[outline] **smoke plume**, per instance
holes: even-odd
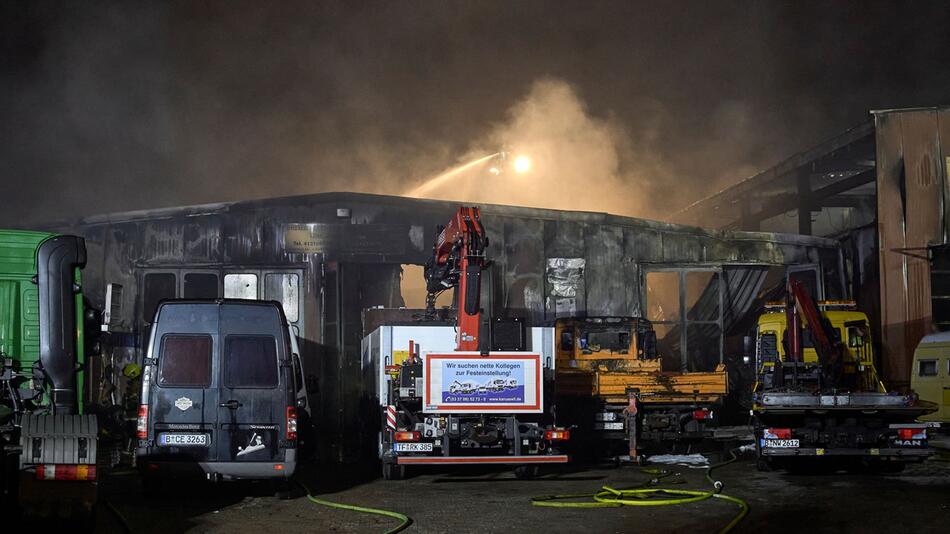
[[[485,155],[503,151],[506,157],[488,161],[445,180],[427,196],[432,198],[572,210],[599,211],[629,215],[644,215],[647,211],[653,191],[652,183],[668,179],[668,173],[648,132],[633,133],[613,118],[592,116],[574,88],[562,80],[546,79],[534,83],[527,95],[511,107],[504,122],[498,124],[480,140],[476,142],[462,161],[477,160]],[[527,158],[531,167],[519,173],[513,167],[516,158]]]

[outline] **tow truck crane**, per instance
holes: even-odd
[[[937,409],[935,404],[919,400],[916,394],[888,392],[876,371],[870,343],[870,328],[866,315],[855,310],[852,302],[820,302],[817,306],[802,281],[789,279],[785,304],[770,305],[758,322],[756,340],[757,381],[753,390],[753,416],[759,469],[768,470],[779,464],[791,467],[805,459],[822,457],[862,461],[889,471],[898,471],[908,462],[921,461],[932,453],[927,444],[927,425],[916,422],[916,418]]]
[[[555,355],[554,328],[526,327],[522,319],[483,321],[480,299],[482,272],[488,265],[485,254],[488,242],[477,207],[460,207],[447,226],[439,227],[432,255],[426,264],[427,312],[423,320],[407,323],[384,323],[363,339],[364,370],[368,370],[366,382],[374,384],[381,417],[378,451],[385,480],[403,478],[407,465],[460,464],[510,464],[520,479],[536,475],[539,464],[567,463],[568,456],[560,453],[559,446],[571,436],[568,430],[555,426],[553,399]],[[439,292],[454,289],[457,312],[455,325],[437,322],[434,303]]]

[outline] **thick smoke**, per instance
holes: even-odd
[[[653,190],[651,183],[666,180],[669,176],[648,131],[636,136],[612,117],[593,117],[573,87],[563,80],[546,79],[535,83],[527,95],[510,109],[504,122],[495,126],[461,161],[473,160],[501,151],[505,152],[505,158],[497,157],[444,180],[426,195],[431,198],[585,211],[604,211],[617,214],[640,215],[649,212]],[[520,157],[528,158],[531,168],[521,173],[514,171],[514,160]]]
[[[868,119],[868,109],[947,104],[950,11],[940,2],[863,2],[858,11],[849,3],[563,2],[439,2],[261,1],[144,2],[14,0],[0,3],[0,226],[26,226],[88,214],[336,191],[402,194],[452,166],[504,149],[533,157],[531,173],[465,176],[426,195],[469,202],[495,202],[602,211],[667,219],[683,206]]]

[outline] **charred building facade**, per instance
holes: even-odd
[[[369,399],[360,399],[361,364],[360,341],[368,331],[363,325],[364,311],[371,308],[421,308],[426,293],[421,267],[430,256],[437,225],[445,223],[458,207],[458,203],[361,194],[331,193],[95,216],[55,228],[85,237],[88,251],[84,293],[101,309],[108,293],[112,299],[110,325],[126,334],[125,357],[138,359],[158,302],[168,298],[238,298],[278,300],[298,334],[324,440],[326,458],[347,461],[368,442],[361,416]],[[667,369],[706,370],[741,352],[742,336],[748,333],[763,302],[781,297],[788,275],[804,280],[820,298],[849,297],[843,258],[838,241],[810,236],[712,230],[598,213],[561,211],[482,204],[482,221],[489,239],[487,254],[493,264],[482,287],[482,305],[493,317],[524,316],[532,325],[543,325],[565,316],[642,316],[653,322]]]
[[[718,193],[693,204],[671,217],[676,221],[691,224],[700,223],[722,229],[789,232],[827,237],[841,241],[852,290],[860,308],[879,326],[875,330],[885,378],[894,386],[909,386],[914,349],[925,334],[950,328],[950,218],[947,214],[950,198],[950,107],[937,107],[872,111],[870,120]]]

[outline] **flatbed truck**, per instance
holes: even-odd
[[[868,317],[848,301],[814,303],[801,281],[789,280],[786,302],[769,305],[758,320],[755,337],[756,383],[753,390],[753,429],[756,440],[757,464],[762,471],[782,467],[796,468],[815,460],[860,462],[885,471],[900,471],[907,463],[924,461],[932,452],[927,443],[929,425],[918,421],[919,417],[936,410],[936,405],[919,399],[913,392],[898,393],[887,390],[875,368]]]

